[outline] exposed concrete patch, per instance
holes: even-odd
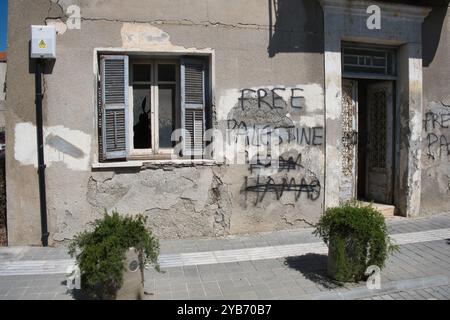
[[[44,138],[45,144],[44,149],[46,166],[50,166],[53,162],[63,162],[69,169],[77,171],[88,171],[90,163],[91,136],[77,130],[72,130],[62,126],[44,127]],[[17,123],[15,127],[15,138],[14,153],[15,159],[23,165],[32,165],[37,169],[37,145],[36,126],[28,122],[26,123]]]
[[[230,233],[230,225],[232,210],[232,203],[228,187],[223,181],[220,174],[213,171],[214,176],[213,177],[212,185],[210,193],[210,206],[215,209],[214,224],[214,236],[224,236]]]
[[[88,182],[87,191],[86,195],[88,203],[98,210],[111,209],[129,190],[129,188],[125,187],[120,183],[116,181],[112,181],[114,177],[108,177],[101,180],[98,180],[93,177],[90,177]]]
[[[80,217],[75,214],[74,214],[69,210],[65,210],[64,214],[62,216],[58,216],[58,219],[56,229],[57,230],[53,238],[54,241],[64,241],[64,240],[72,237],[75,233],[73,230],[75,226],[76,226],[80,225],[79,218]]]
[[[102,173],[95,174],[89,178],[86,196],[88,202],[96,212],[105,209],[109,211],[116,210],[121,213],[131,215],[143,213],[149,217],[148,224],[158,237],[169,238],[175,238],[193,236],[221,236],[229,233],[230,217],[232,213],[231,202],[227,187],[222,181],[223,172],[218,168],[201,166],[197,167],[183,167],[176,170],[152,169],[144,170],[137,173],[122,173],[106,175]]]

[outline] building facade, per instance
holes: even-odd
[[[55,244],[70,239],[106,210],[116,210],[124,214],[144,213],[152,230],[161,238],[217,236],[304,227],[317,221],[324,209],[354,198],[393,206],[398,215],[414,217],[450,211],[450,21],[447,1],[260,0],[240,1],[132,0],[128,1],[40,0],[9,1],[9,63],[6,121],[6,148],[8,233],[9,245],[40,244],[41,232],[37,165],[34,62],[29,59],[30,25],[55,25],[57,32],[57,59],[46,63],[43,103],[47,201],[50,243]]]

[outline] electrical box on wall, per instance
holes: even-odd
[[[32,25],[31,28],[31,58],[44,59],[56,59],[56,30],[54,26],[46,26]]]

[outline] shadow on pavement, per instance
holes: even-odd
[[[67,294],[71,296],[75,300],[91,300],[79,289],[70,289],[72,290],[67,290]],[[67,284],[67,280],[65,280],[61,282],[61,285],[65,286],[66,288]]]
[[[333,289],[337,288],[342,287],[342,284],[331,279],[327,274],[327,255],[323,255],[311,253],[305,255],[293,257],[288,257],[285,261],[285,265],[302,273],[306,279],[310,280],[322,286],[327,289]]]

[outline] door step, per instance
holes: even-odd
[[[372,207],[381,212],[384,217],[393,217],[395,214],[395,206],[391,205],[382,204],[366,202],[361,201],[361,204],[365,206],[373,205],[372,206]]]

